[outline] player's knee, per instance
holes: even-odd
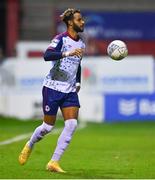
[[[45,134],[50,133],[48,132],[52,132],[51,131],[53,127],[53,126],[48,124],[44,122],[42,124],[42,129],[44,133],[45,131]]]
[[[65,127],[70,131],[75,131],[75,130],[77,127],[77,120],[75,119],[68,119],[70,120],[66,120],[65,123]]]
[[[37,128],[41,128],[40,129],[39,139],[42,139],[43,136],[47,134],[52,130],[53,126],[48,124],[44,122],[43,122],[41,126]]]

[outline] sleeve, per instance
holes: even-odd
[[[79,86],[81,82],[81,64],[79,64],[78,69],[76,76],[76,85]],[[85,43],[83,43],[82,48],[85,49]],[[82,58],[81,59],[82,61]]]
[[[62,46],[62,37],[57,36],[53,39],[52,40],[44,54],[44,60],[47,61],[53,61],[58,60],[62,58],[62,54],[61,50]]]
[[[80,85],[81,81],[81,65],[79,63],[78,70],[76,76],[76,83],[79,83]]]

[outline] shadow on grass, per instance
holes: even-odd
[[[112,171],[112,170],[108,172],[100,169],[101,170],[97,169],[90,169],[92,170],[88,169],[90,170],[83,169],[79,169],[77,170],[73,170],[73,172],[69,172],[65,174],[64,175],[64,179],[66,175],[66,178],[84,179],[110,179],[121,178],[125,178],[127,177],[127,173],[124,173],[124,174],[120,172]]]

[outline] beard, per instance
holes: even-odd
[[[73,27],[74,31],[78,32],[77,33],[85,31],[84,30],[84,28],[80,28],[79,26],[74,23],[73,22]]]

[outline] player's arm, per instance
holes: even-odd
[[[79,92],[81,85],[81,65],[79,63],[78,70],[76,76],[76,92]]]
[[[44,56],[44,60],[47,61],[51,61],[58,60],[65,57],[77,55],[77,56],[82,57],[83,53],[83,50],[81,49],[75,49],[74,51],[68,52],[70,51],[64,52],[63,52],[56,50],[52,48],[49,48],[45,51]]]
[[[53,49],[47,49],[44,54],[44,60],[47,61],[51,61],[58,60],[62,58],[63,58],[62,52],[56,51]]]
[[[62,39],[62,37],[60,36],[56,36],[51,42],[44,54],[44,60],[47,61],[53,61],[58,60],[65,57],[77,55],[76,56],[82,57],[83,53],[83,49],[80,49],[78,48],[72,51],[61,52],[62,44],[63,44]]]
[[[44,60],[47,61],[53,61],[61,59],[63,56],[61,51],[62,45],[62,38],[60,36],[56,36],[51,42],[48,47],[44,54]]]

